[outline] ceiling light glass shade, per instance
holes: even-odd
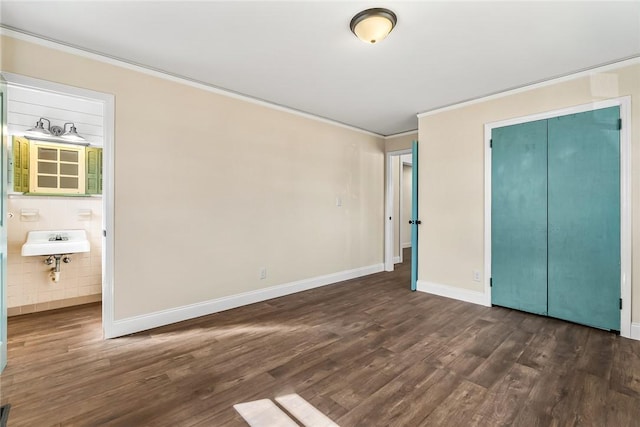
[[[69,130],[62,135],[61,138],[71,141],[85,141],[85,138],[84,138],[78,134],[75,126],[74,123],[65,123],[64,128],[65,128],[65,130],[67,125],[71,125]]]
[[[351,21],[350,26],[351,30],[358,38],[364,42],[373,44],[385,39],[395,26],[397,22],[397,17],[392,11],[382,8],[374,8],[365,10],[355,15]]]
[[[27,130],[25,133],[26,134],[38,136],[47,136],[51,135],[51,134],[50,130],[44,128],[43,120],[46,120],[48,123],[48,127],[50,127],[50,123],[48,119],[42,118],[40,118],[36,123],[35,127]]]

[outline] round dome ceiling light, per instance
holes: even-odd
[[[364,42],[373,44],[385,39],[395,26],[397,22],[397,18],[394,12],[384,8],[372,8],[360,12],[353,17],[350,24],[350,29],[358,38]]]

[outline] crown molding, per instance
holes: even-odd
[[[284,112],[298,116],[375,137],[384,138],[384,135],[376,133],[334,120],[250,96],[245,94],[222,88],[200,81],[159,69],[154,68],[120,58],[89,50],[79,46],[65,43],[44,37],[40,35],[23,31],[19,29],[0,24],[0,36],[5,36],[39,45],[67,53],[105,63],[188,86],[275,110]]]
[[[414,129],[416,130],[411,130],[399,133],[388,135],[384,136],[385,141],[386,140],[398,137],[401,137],[410,135],[415,134],[417,137],[418,131],[418,129]]]
[[[573,80],[591,75],[595,73],[601,73],[628,66],[640,64],[640,56],[629,58],[598,66],[573,73],[530,84],[502,91],[477,98],[440,107],[417,114],[418,119],[448,111],[453,110],[488,101],[552,85]]]

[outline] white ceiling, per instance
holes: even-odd
[[[417,129],[417,113],[640,55],[640,1],[495,2],[395,1],[363,2],[341,1],[47,1],[40,2],[1,0],[0,22],[4,26],[166,72],[385,135]],[[398,24],[389,37],[377,45],[368,45],[356,39],[349,30],[350,19],[359,11],[371,7],[388,7],[398,15]]]

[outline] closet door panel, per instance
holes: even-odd
[[[492,181],[491,234],[492,256],[491,266],[492,284],[491,300],[493,304],[539,314],[547,314],[547,125],[546,120],[493,129],[492,134]]]
[[[620,330],[619,298],[620,298],[620,159],[618,122],[619,106],[549,119],[548,124],[548,282],[548,312],[550,316],[605,329]]]

